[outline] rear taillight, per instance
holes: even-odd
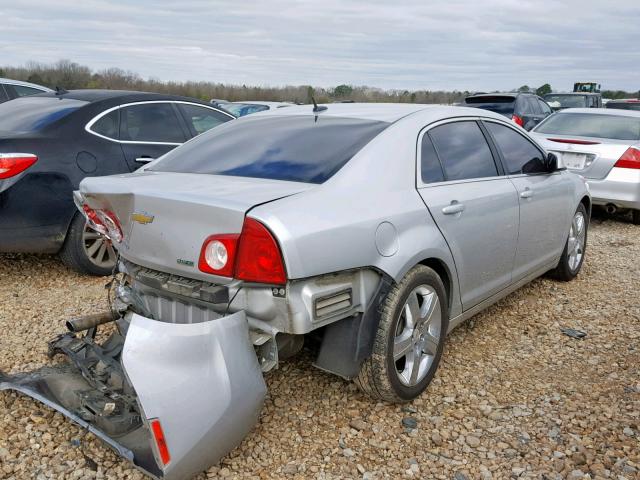
[[[171,459],[167,444],[161,424],[158,419],[154,419],[150,421],[151,429],[156,446],[160,459],[164,466],[168,465]]]
[[[98,232],[106,236],[110,239],[118,243],[122,242],[123,238],[123,235],[120,223],[116,215],[112,212],[108,210],[97,209],[93,209],[86,204],[82,205],[82,211],[90,226]]]
[[[10,178],[24,171],[33,165],[39,159],[36,155],[24,153],[0,153],[0,179],[5,179]]]
[[[222,276],[231,277],[249,282],[282,285],[286,283],[286,274],[280,249],[275,239],[267,228],[257,220],[247,217],[244,222],[241,234],[212,235],[205,240],[202,247],[198,264],[200,271]]]
[[[518,125],[522,127],[524,127],[524,122],[523,118],[515,114],[513,114],[512,117],[512,121],[516,123]]]
[[[600,142],[574,139],[551,138],[547,138],[547,140],[558,143],[574,144],[585,145],[595,145],[600,144]]]
[[[640,169],[640,150],[634,147],[629,147],[618,160],[613,167],[621,168]]]

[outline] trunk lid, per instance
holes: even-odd
[[[557,154],[564,165],[570,170],[583,176],[588,179],[598,180],[603,179],[607,176],[621,155],[634,143],[601,138],[534,133],[530,133],[547,151]],[[570,140],[576,140],[576,143],[565,143]]]
[[[197,265],[204,239],[213,234],[240,234],[246,212],[255,206],[296,194],[315,187],[311,184],[251,178],[183,173],[145,172],[117,176],[88,178],[82,181],[76,202],[84,202],[93,208],[110,210],[119,218],[124,237],[123,241],[115,246],[123,257],[137,264],[169,273],[220,283],[228,283],[230,279],[200,272]]]

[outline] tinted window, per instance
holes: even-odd
[[[548,115],[550,115],[552,112],[553,114],[552,110],[547,103],[540,99],[538,99],[538,102],[541,110],[543,114]]]
[[[513,114],[515,106],[515,97],[509,96],[480,96],[476,97],[468,97],[464,100],[466,106],[479,108],[492,111],[503,115],[510,116]]]
[[[224,108],[238,117],[241,117],[252,113],[256,113],[262,111],[269,110],[269,107],[265,105],[254,104],[230,103],[222,105]]]
[[[479,127],[475,122],[468,121],[447,124],[431,129],[429,133],[443,166],[446,180],[456,180],[478,178],[496,176],[498,173],[489,147]]]
[[[173,107],[171,103],[150,103],[144,104],[128,106],[121,109],[120,138],[125,141],[148,142],[158,142],[181,143],[185,141],[184,135]]]
[[[632,110],[640,111],[640,100],[632,102],[611,102],[611,101],[606,104],[606,108]]]
[[[421,178],[424,183],[430,183],[442,181],[444,180],[444,176],[440,162],[438,158],[432,142],[429,136],[425,134],[422,139],[421,156]]]
[[[543,160],[543,156],[539,149],[528,140],[511,128],[491,122],[484,122],[488,130],[489,130],[502,154],[504,160],[506,169],[509,174],[534,173],[541,173],[546,171]]]
[[[322,183],[332,176],[371,140],[387,127],[389,123],[351,118],[302,116],[262,117],[257,116],[226,123],[201,135],[166,155],[149,170],[225,175],[295,181],[311,183]]]
[[[534,131],[540,133],[562,135],[605,138],[621,140],[631,140],[635,141],[640,140],[640,118],[591,113],[557,113],[547,118],[545,122],[540,124]]]
[[[203,133],[208,130],[232,119],[231,117],[212,109],[190,104],[177,104],[185,116],[190,127],[192,128],[196,135]]]
[[[0,84],[0,102],[3,102],[8,100],[9,98],[7,93],[6,93],[4,88],[2,84]]]
[[[542,112],[537,102],[537,99],[533,97],[529,96],[527,96],[526,98],[525,96],[527,107],[527,113],[532,114],[541,114]]]
[[[582,108],[587,107],[586,96],[582,95],[560,94],[549,94],[544,96],[544,100],[552,107],[557,108]]]
[[[6,102],[0,105],[0,131],[7,132],[29,132],[39,130],[63,118],[89,102],[67,98],[55,97],[38,97],[28,96]]]
[[[118,130],[119,132],[119,116],[121,110],[117,109],[103,116],[95,123],[91,126],[90,130],[96,133],[112,139],[118,139],[119,137]]]
[[[44,93],[41,90],[30,87],[23,86],[19,85],[10,85],[14,88],[13,89],[18,97],[32,95],[40,93]]]

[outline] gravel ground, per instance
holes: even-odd
[[[258,426],[232,454],[198,478],[430,478],[458,480],[520,478],[552,479],[609,478],[619,480],[640,478],[640,305],[638,293],[640,282],[640,228],[624,221],[598,218],[592,223],[586,264],[577,280],[567,284],[540,278],[458,328],[449,339],[438,374],[425,394],[408,406],[370,403],[353,385],[312,368],[310,354],[304,353],[267,376],[269,395]],[[0,370],[18,372],[46,364],[46,340],[63,330],[63,321],[71,316],[104,308],[104,280],[82,277],[67,270],[52,256],[0,255]],[[65,418],[34,401],[14,393],[0,393],[0,478],[130,478],[143,476]],[[563,327],[579,328],[589,334],[581,341],[561,334]]]

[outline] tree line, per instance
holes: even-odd
[[[367,86],[339,85],[333,88],[326,88],[308,85],[291,85],[275,87],[266,87],[228,84],[212,81],[189,81],[185,82],[163,81],[156,79],[144,79],[137,73],[117,68],[94,70],[86,66],[67,60],[61,60],[52,64],[29,62],[23,66],[10,66],[0,67],[0,77],[6,77],[38,84],[53,88],[60,87],[68,90],[89,88],[94,89],[115,89],[145,91],[186,96],[207,101],[214,98],[232,101],[259,100],[272,101],[287,101],[297,103],[311,103],[312,96],[319,103],[338,101],[413,103],[427,103],[450,104],[460,102],[472,92],[466,91],[399,90],[395,89],[386,90]],[[542,95],[553,91],[548,83],[536,89],[525,85],[512,91],[531,91]],[[603,96],[607,98],[622,98],[636,96],[637,92],[632,93],[620,91],[602,91]]]

